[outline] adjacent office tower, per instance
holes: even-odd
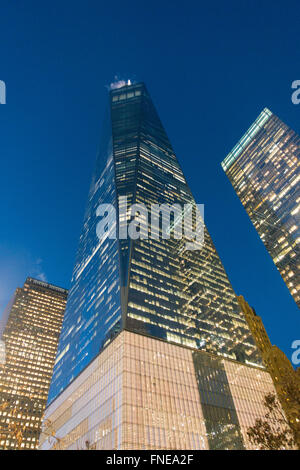
[[[300,222],[300,137],[269,110],[265,108],[245,134],[221,164],[255,227],[298,306],[300,307]]]
[[[40,448],[81,449],[91,448],[102,449],[240,449],[248,446],[246,430],[263,412],[261,403],[264,393],[273,389],[272,380],[262,365],[260,356],[219,257],[206,228],[204,235],[204,246],[199,250],[186,250],[185,239],[163,238],[160,230],[157,237],[147,238],[147,229],[139,239],[111,237],[114,227],[104,237],[98,238],[99,204],[112,204],[120,216],[121,232],[131,219],[128,211],[124,210],[124,204],[143,203],[149,210],[151,204],[196,204],[145,85],[141,83],[121,87],[110,92],[110,109],[92,182],[63,324],[45,418],[48,428],[41,436]],[[181,221],[174,217],[173,227]]]
[[[33,449],[37,448],[52,372],[66,303],[67,294],[66,290],[38,280],[27,278],[23,288],[18,288],[6,311],[7,322],[1,339],[5,349],[5,360],[0,366],[0,449]]]
[[[300,390],[300,367],[296,371],[287,357],[276,345],[272,345],[268,336],[261,318],[256,313],[254,309],[250,307],[243,297],[239,295],[238,299],[257,345],[260,351],[265,365],[272,378],[278,397],[295,438],[298,448],[300,448],[300,425],[299,421],[300,411],[299,395],[298,390]]]

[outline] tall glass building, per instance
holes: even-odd
[[[300,159],[300,136],[291,129],[269,110],[265,108],[234,148],[224,160],[222,166],[249,216],[260,237],[272,258],[296,303],[300,308]]]
[[[200,250],[186,250],[185,239],[164,238],[160,227],[155,237],[149,237],[146,228],[138,239],[122,237],[123,230],[132,219],[129,211],[124,208],[124,197],[128,205],[142,203],[149,209],[152,204],[196,204],[145,85],[138,83],[111,90],[109,114],[91,185],[53,376],[48,399],[46,418],[51,424],[51,434],[60,437],[51,445],[66,448],[85,448],[86,442],[97,448],[245,448],[247,440],[245,426],[262,413],[261,395],[273,385],[269,376],[264,370],[258,351],[225,271],[208,232],[204,228],[204,244]],[[106,236],[99,239],[97,235],[98,205],[112,203],[121,222],[111,227]],[[41,449],[50,447],[46,431],[41,437]],[[116,229],[118,236],[114,239],[108,235]],[[179,222],[174,215],[172,228]]]

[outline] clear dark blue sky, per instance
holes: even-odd
[[[197,201],[205,204],[205,217],[207,225],[236,292],[243,295],[262,317],[272,340],[291,357],[290,343],[300,337],[300,318],[299,311],[220,166],[222,160],[265,106],[269,108],[296,131],[300,133],[300,107],[291,103],[291,82],[300,78],[300,49],[299,45],[300,13],[299,1],[233,0],[211,2],[189,1],[107,1],[47,0],[39,1],[1,0],[0,36],[0,79],[7,83],[7,105],[0,105],[0,144],[1,166],[0,179],[1,213],[0,252],[0,314],[16,287],[22,285],[28,274],[68,288],[70,280],[92,171],[98,146],[107,98],[107,86],[117,75],[122,78],[146,82]]]

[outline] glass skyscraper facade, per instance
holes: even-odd
[[[185,208],[171,217],[171,227],[176,229],[184,216],[187,207],[195,207],[194,199],[144,83],[139,83],[110,90],[109,111],[91,186],[57,354],[40,443],[40,449],[235,449],[252,448],[247,436],[247,428],[264,416],[263,396],[274,391],[272,380],[262,364],[261,358],[234,292],[208,232],[204,226],[204,242],[191,251],[186,245],[189,235],[167,237],[161,224],[152,231],[151,224],[140,224],[140,236],[136,238],[123,236],[124,227],[148,218],[154,203],[160,205],[162,220],[168,207],[177,205]],[[104,221],[99,204],[113,204],[120,222],[109,215],[110,224],[104,236],[99,237],[99,220]],[[143,204],[148,211],[133,215],[129,209],[132,204]],[[117,237],[111,237],[116,230]]]
[[[112,203],[120,214],[123,210],[122,205],[126,195],[128,207],[133,203],[143,203],[149,210],[151,204],[195,204],[194,199],[145,85],[140,83],[110,91],[110,110],[92,182],[75,266],[49,396],[49,404],[78,375],[121,330],[128,330],[192,348],[211,352],[249,364],[261,364],[259,355],[226,273],[207,230],[204,230],[204,244],[201,250],[184,250],[184,241],[173,238],[162,239],[160,232],[157,238],[111,239],[107,236],[99,240],[96,233],[98,204]],[[128,223],[131,215],[126,211],[120,225]]]
[[[260,237],[278,269],[296,303],[300,307],[300,169],[300,136],[291,129],[269,110],[265,108],[234,148],[224,160],[222,166],[249,216]]]

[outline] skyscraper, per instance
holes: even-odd
[[[299,249],[300,237],[300,160],[300,137],[269,110],[265,108],[234,148],[224,160],[222,166],[249,216],[261,239],[272,258],[296,303],[300,308],[300,253]]]
[[[160,228],[154,237],[149,237],[146,229],[138,239],[120,236],[132,217],[124,205],[143,204],[150,210],[151,204],[190,204],[194,206],[195,202],[145,85],[140,83],[111,90],[109,114],[92,181],[55,364],[46,413],[46,419],[50,427],[41,437],[41,447],[80,448],[90,447],[111,449],[182,448],[244,448],[246,444],[246,426],[263,412],[260,404],[263,393],[273,387],[272,382],[262,365],[260,356],[208,231],[204,228],[204,246],[197,250],[186,250],[185,239],[164,238]],[[99,239],[97,232],[99,204],[113,204],[120,219],[115,239],[108,235],[115,229],[114,224],[106,236]],[[174,214],[172,229],[179,223]],[[57,436],[49,444],[48,435]]]
[[[23,287],[17,289],[7,309],[7,322],[1,339],[5,354],[4,359],[0,365],[0,449],[35,449],[37,446],[50,383],[67,296],[67,290],[28,277]]]

